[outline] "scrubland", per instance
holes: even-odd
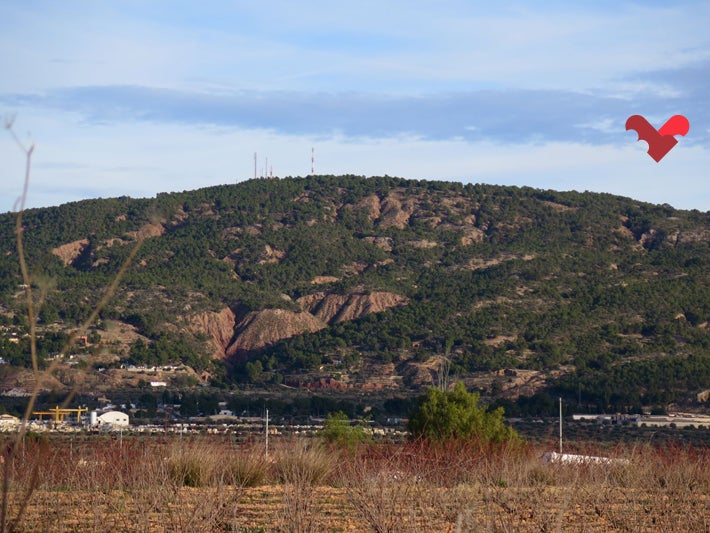
[[[554,464],[542,462],[540,455],[550,447],[522,443],[484,446],[472,442],[424,443],[369,443],[353,448],[326,444],[317,438],[274,441],[267,455],[264,443],[238,443],[224,437],[120,439],[104,436],[69,441],[29,435],[5,464],[4,531],[100,532],[129,531],[239,531],[382,531],[661,531],[710,532],[710,450],[687,447],[658,448],[647,445],[625,445],[603,450],[589,446],[574,451],[624,459],[614,464]]]

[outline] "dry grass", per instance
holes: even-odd
[[[432,446],[424,444],[369,444],[354,452],[326,447],[314,439],[278,442],[267,462],[262,447],[242,446],[221,438],[114,440],[99,437],[73,444],[50,437],[46,439],[26,439],[12,458],[9,493],[9,516],[16,516],[19,507],[28,503],[27,512],[15,526],[16,531],[205,531],[412,531],[490,532],[521,531],[710,531],[710,451],[684,448],[662,449],[646,446],[614,450],[629,462],[612,465],[568,465],[543,463],[539,458],[543,450],[529,446],[483,448],[467,443]],[[25,499],[28,486],[36,485],[32,500]]]
[[[143,441],[119,443],[115,441],[98,441],[68,453],[65,441],[56,448],[51,442],[29,443],[24,453],[14,455],[10,504],[13,511],[24,503],[30,471],[38,470],[39,474],[35,497],[30,503],[30,516],[22,522],[21,531],[204,531],[239,530],[239,503],[247,486],[253,486],[268,475],[269,465],[255,450],[220,441],[194,441],[177,439],[169,442]]]
[[[315,496],[317,485],[331,480],[336,468],[338,456],[334,449],[325,447],[319,440],[298,439],[282,443],[276,450],[274,457],[274,471],[275,480],[282,484],[282,499],[283,507],[277,522],[277,529],[284,532],[305,533],[320,531],[318,519],[320,512],[319,500]]]

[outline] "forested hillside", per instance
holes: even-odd
[[[68,333],[90,313],[140,235],[146,237],[135,261],[85,343],[75,350],[82,360],[57,373],[57,388],[104,373],[116,387],[133,383],[122,370],[131,365],[188,365],[193,374],[169,377],[175,387],[203,382],[222,387],[289,387],[407,394],[428,385],[462,380],[502,403],[514,414],[547,410],[551,395],[562,395],[591,410],[625,411],[676,403],[701,407],[710,387],[710,219],[707,213],[682,211],[605,194],[545,191],[523,188],[407,180],[388,177],[314,176],[305,178],[258,180],[142,199],[98,199],[25,212],[24,237],[36,294],[46,291],[39,315],[41,357],[51,357]],[[25,318],[14,232],[15,215],[0,214],[0,341],[5,387],[28,362]]]

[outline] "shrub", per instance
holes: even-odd
[[[327,449],[321,445],[315,444],[302,440],[298,440],[277,451],[274,468],[276,477],[281,483],[314,485],[329,477],[334,470],[337,463],[337,455],[331,450]]]
[[[326,419],[323,428],[319,433],[327,442],[343,446],[351,450],[357,446],[370,440],[370,434],[368,434],[367,429],[362,423],[353,426],[345,413],[338,411],[339,412],[329,414]]]
[[[425,396],[420,399],[419,404],[408,425],[409,430],[414,438],[425,438],[432,441],[440,442],[452,439],[477,439],[484,443],[495,442],[502,442],[517,439],[517,434],[513,429],[505,425],[502,407],[489,412],[485,407],[478,406],[479,394],[467,392],[463,383],[458,383],[452,391],[444,391],[434,388],[429,388]]]
[[[205,487],[214,484],[222,474],[222,454],[214,447],[192,443],[179,443],[170,448],[169,454],[166,460],[170,480],[178,486],[197,487]]]
[[[254,487],[260,485],[267,476],[269,468],[269,463],[263,455],[262,450],[253,448],[240,450],[236,455],[230,455],[227,461],[227,482],[240,487]]]
[[[199,458],[191,454],[181,453],[169,458],[168,465],[170,477],[173,482],[178,486],[199,487],[205,482],[205,473]]]

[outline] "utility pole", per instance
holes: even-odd
[[[562,400],[560,396],[559,398],[559,451],[561,455],[562,453]]]
[[[265,456],[268,460],[269,450],[269,415],[268,408],[266,409],[265,418]]]

